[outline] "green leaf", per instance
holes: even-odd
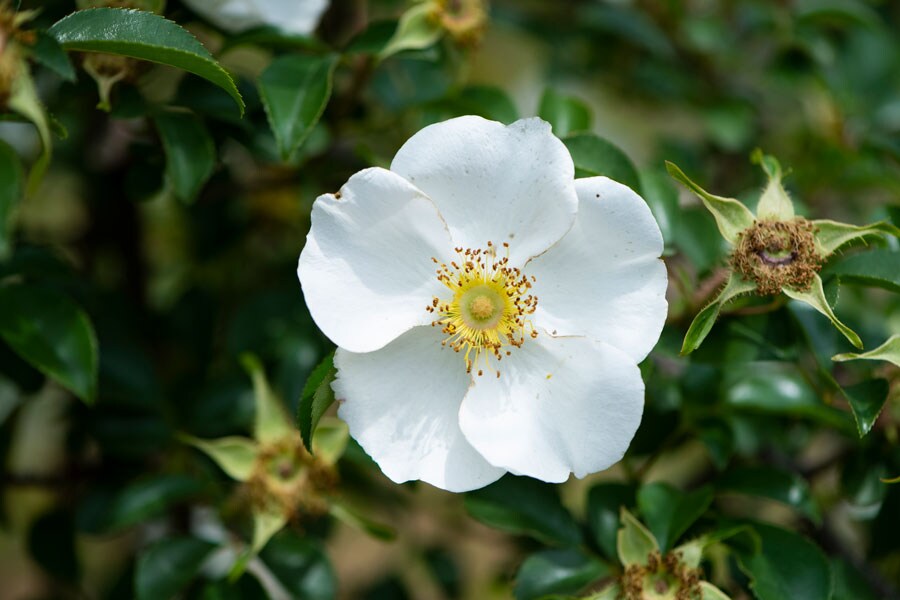
[[[244,102],[231,77],[195,37],[177,24],[151,12],[110,8],[96,8],[72,13],[53,25],[48,31],[66,51],[99,52],[119,55],[166,65],[187,71],[208,80],[228,92],[244,113]]]
[[[300,146],[319,120],[331,95],[333,74],[337,63],[337,55],[315,56],[293,54],[277,57],[261,75],[258,83],[261,99],[283,160],[287,160]]]
[[[692,524],[705,513],[713,498],[712,488],[704,486],[686,494],[665,483],[655,482],[641,487],[637,495],[638,508],[645,522],[657,541],[663,553],[667,552]]]
[[[519,113],[509,96],[501,89],[496,87],[483,85],[474,85],[464,88],[453,100],[454,104],[460,109],[460,114],[469,114],[481,116],[487,119],[498,121],[508,125],[519,118]]]
[[[201,566],[215,546],[209,542],[187,537],[178,537],[160,540],[142,552],[138,558],[136,566],[134,587],[137,600],[156,600],[175,597],[197,576]]]
[[[550,544],[572,546],[581,542],[581,534],[579,528],[572,516],[561,504],[556,487],[530,478],[506,475],[495,483],[467,494],[465,504],[467,511],[475,518],[495,528],[517,534],[528,535]]]
[[[521,566],[515,579],[514,596],[516,600],[536,600],[551,594],[577,594],[589,585],[612,574],[610,567],[605,563],[575,548],[543,550],[528,557]]]
[[[574,97],[561,95],[551,88],[547,88],[542,96],[538,112],[538,116],[551,124],[554,134],[558,137],[563,138],[573,133],[589,131],[592,124],[592,117],[590,109],[585,103]]]
[[[216,160],[216,152],[214,143],[207,129],[199,119],[191,114],[168,112],[155,116],[154,121],[166,154],[166,174],[172,188],[179,199],[185,202],[192,202],[214,171]]]
[[[878,598],[867,582],[856,569],[844,560],[837,558],[833,558],[831,564],[835,582],[833,600],[878,600]]]
[[[325,552],[312,536],[301,536],[291,531],[286,530],[272,539],[260,556],[262,560],[287,593],[287,597],[308,600],[334,600],[338,593],[336,576]]]
[[[765,414],[781,415],[810,418],[853,436],[855,428],[846,412],[824,404],[819,395],[796,365],[785,362],[755,362],[743,364],[742,368],[729,371],[722,384],[721,395],[727,407]]]
[[[612,143],[592,133],[581,133],[569,136],[562,140],[571,154],[575,165],[577,178],[599,176],[606,176],[631,188],[638,194],[642,194],[640,180],[634,165],[625,153]]]
[[[76,76],[74,68],[68,56],[59,44],[54,37],[42,31],[36,32],[36,41],[35,45],[31,47],[31,52],[34,59],[41,64],[53,71],[63,79],[69,82],[75,82]]]
[[[795,215],[792,201],[782,186],[781,181],[783,176],[781,166],[774,157],[763,154],[761,150],[757,148],[751,156],[753,162],[762,166],[769,179],[767,186],[760,199],[756,211],[758,219],[770,219],[783,221],[793,219]]]
[[[626,566],[634,564],[647,565],[649,555],[654,552],[658,552],[660,548],[656,540],[647,528],[642,524],[626,509],[622,507],[620,515],[622,526],[618,532],[617,539],[617,551],[620,562]]]
[[[0,260],[7,259],[12,249],[12,217],[14,210],[18,204],[23,191],[24,173],[21,163],[15,151],[6,143],[0,140],[0,179],[3,183],[0,187]]]
[[[396,538],[396,531],[391,527],[378,522],[371,519],[356,509],[343,502],[333,501],[329,506],[329,513],[335,518],[348,525],[366,533],[374,538],[386,541],[392,540]]]
[[[876,287],[880,287],[896,293],[900,293],[900,252],[883,249],[872,250],[872,251],[857,253],[835,261],[828,265],[827,271],[828,275],[837,275],[840,279],[841,285],[847,282]]]
[[[823,285],[821,278],[816,274],[814,278],[810,289],[805,291],[796,290],[786,286],[783,288],[783,292],[789,297],[807,304],[830,319],[833,325],[856,347],[862,349],[863,345],[858,335],[851,329],[842,323],[835,315],[825,296]]]
[[[842,393],[848,400],[854,416],[859,434],[861,438],[870,432],[885,405],[889,395],[890,386],[887,380],[881,379],[873,379],[847,387],[842,388]]]
[[[309,451],[313,452],[312,441],[317,425],[324,414],[335,400],[334,393],[331,387],[337,372],[333,364],[334,352],[330,352],[313,370],[304,386],[298,407],[297,422],[304,444]]]
[[[821,515],[813,499],[807,482],[797,474],[769,467],[745,467],[730,470],[721,476],[718,482],[719,490],[734,493],[767,498],[786,504],[809,518],[816,523],[820,522]]]
[[[257,444],[246,438],[234,436],[210,440],[206,440],[186,435],[181,438],[186,443],[192,445],[206,454],[230,477],[238,481],[247,481],[251,475],[256,461],[258,451]]]
[[[900,237],[900,229],[885,221],[862,226],[857,226],[829,220],[816,220],[812,222],[816,228],[816,237],[820,252],[824,256],[828,256],[847,243],[873,235],[884,234]]]
[[[756,290],[756,283],[744,280],[739,274],[732,272],[726,284],[715,299],[695,316],[684,338],[681,351],[682,356],[691,353],[700,346],[711,330],[724,304],[737,296]]]
[[[429,2],[423,2],[414,5],[401,16],[395,32],[391,38],[379,54],[379,58],[382,60],[401,51],[427,48],[433,45],[442,37],[444,32],[439,20],[433,18],[434,6]]]
[[[734,199],[711,195],[691,180],[674,164],[667,161],[666,167],[670,175],[685,186],[702,200],[704,205],[714,217],[720,232],[723,237],[733,245],[737,245],[740,233],[750,227],[755,222],[755,217],[745,205]]]
[[[870,351],[862,353],[844,353],[833,356],[832,360],[839,362],[862,359],[863,360],[877,360],[890,362],[900,368],[900,333],[892,336],[884,343],[880,346]]]
[[[738,552],[741,568],[751,579],[750,586],[758,600],[824,600],[831,598],[833,585],[831,572],[828,561],[820,549],[808,540],[790,531],[765,524],[755,524],[754,527],[763,545],[759,553]]]
[[[281,401],[274,393],[269,385],[262,365],[256,357],[245,353],[241,358],[241,362],[253,381],[255,402],[254,438],[258,442],[266,443],[278,441],[293,435],[295,430],[292,425]]]
[[[202,487],[197,479],[184,475],[160,475],[140,480],[127,486],[117,495],[109,509],[106,525],[109,530],[120,530],[163,514],[175,504],[198,494]]]
[[[377,55],[381,53],[394,36],[398,26],[398,21],[395,19],[377,19],[370,22],[365,29],[351,39],[345,48],[343,52],[345,56],[364,55]]]
[[[621,483],[601,483],[593,486],[588,493],[587,500],[586,517],[591,534],[595,543],[609,559],[613,560],[617,559],[617,533],[621,526],[620,515],[621,508],[632,506],[635,500],[634,487]]]
[[[30,285],[0,285],[0,335],[12,349],[33,366],[71,391],[85,402],[92,403],[95,399],[98,364],[98,351],[95,333],[87,315],[65,295],[47,288]]]
[[[245,45],[256,45],[271,49],[299,49],[320,52],[327,51],[328,46],[314,37],[302,34],[284,31],[274,26],[264,25],[234,34],[229,34],[223,44],[222,53],[237,47]]]
[[[675,234],[682,210],[679,204],[678,193],[670,179],[663,174],[655,171],[640,171],[641,187],[643,191],[643,196],[651,210],[667,245],[671,245],[675,240]]]

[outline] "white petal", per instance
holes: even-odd
[[[299,260],[298,273],[308,307],[317,325],[336,345],[354,352],[366,352],[378,349],[415,325],[430,324],[435,318],[425,309],[435,295],[445,295],[446,289],[437,279],[431,256],[445,261],[452,250],[449,235],[432,202],[400,176],[384,169],[372,168],[354,174],[337,195],[328,194],[317,198],[312,211],[312,226]]]
[[[418,132],[403,145],[393,160],[391,170],[402,175],[424,192],[434,201],[448,225],[455,245],[471,248],[484,248],[487,241],[510,244],[510,262],[518,266],[548,248],[570,228],[578,206],[573,184],[574,169],[571,157],[563,144],[552,135],[549,124],[536,118],[517,121],[510,126],[473,116],[465,116],[429,126]]]
[[[329,0],[255,0],[265,17],[265,23],[279,28],[287,33],[302,34],[309,34],[316,28],[322,15],[329,5]]]
[[[633,359],[609,345],[595,342],[587,338],[555,338],[542,331],[536,339],[527,339],[521,348],[516,348],[498,364],[502,375],[498,378],[488,374],[478,377],[463,402],[460,412],[460,426],[467,439],[490,463],[514,473],[552,482],[564,482],[572,471],[578,478],[605,469],[621,459],[639,425],[643,409],[644,385]]]
[[[506,471],[491,466],[472,447],[462,434],[458,422],[459,407],[471,382],[461,356],[440,344],[443,337],[438,327],[414,328],[379,351],[357,354],[338,349],[335,356],[338,375],[333,387],[337,398],[342,401],[337,414],[348,423],[351,434],[379,465],[388,477],[397,483],[419,479],[446,490],[458,492],[479,488],[498,479]]]
[[[329,0],[185,0],[186,4],[195,12],[224,30],[233,33],[264,25],[274,26],[288,33],[305,34],[311,33],[315,29],[322,14],[328,6]]]
[[[644,200],[628,187],[603,177],[576,180],[579,202],[579,211],[574,226],[564,238],[545,253],[529,262],[524,271],[536,279],[534,292],[540,300],[532,321],[539,327],[559,335],[584,335],[610,344],[621,350],[638,362],[644,359],[657,342],[667,315],[666,289],[667,275],[665,266],[659,258],[663,249],[663,239],[657,224]]]

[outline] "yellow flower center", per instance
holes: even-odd
[[[500,376],[500,371],[489,362],[492,355],[498,362],[511,353],[510,348],[521,346],[526,337],[538,336],[527,317],[536,310],[538,298],[527,292],[532,288],[533,276],[530,281],[519,269],[508,265],[508,256],[498,258],[495,244],[488,242],[486,249],[455,248],[458,259],[447,264],[432,259],[439,267],[436,272],[438,278],[450,291],[446,299],[435,297],[426,310],[437,315],[432,325],[441,327],[447,338],[441,343],[457,352],[463,352],[467,371],[471,373],[482,360],[485,367]],[[485,368],[477,368],[477,374],[482,376]],[[508,255],[508,244],[504,243],[504,247]]]

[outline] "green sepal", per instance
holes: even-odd
[[[731,598],[721,590],[712,584],[706,581],[701,581],[699,585],[701,590],[701,600],[731,600]]]
[[[617,551],[619,559],[623,565],[627,566],[632,564],[647,565],[649,555],[654,552],[659,552],[659,546],[656,540],[647,528],[642,524],[626,509],[622,507],[620,515],[622,526],[617,535]]]
[[[346,423],[338,419],[332,418],[324,418],[315,431],[312,444],[315,456],[324,462],[331,465],[335,464],[343,454],[347,446],[349,438],[349,429]]]
[[[253,518],[253,537],[250,550],[253,555],[258,554],[265,546],[267,542],[287,524],[287,517],[280,511],[262,511],[258,512],[254,511]]]
[[[769,179],[768,184],[759,201],[757,211],[757,219],[772,219],[782,221],[793,219],[795,215],[792,201],[783,187],[781,181],[783,177],[782,169],[776,158],[764,154],[760,149],[756,149],[751,156],[751,160],[762,167]]]
[[[413,6],[401,16],[396,31],[379,54],[379,59],[383,60],[394,54],[406,50],[415,50],[427,48],[436,43],[443,36],[444,31],[438,20],[432,16],[435,9],[433,2],[424,2]]]
[[[820,254],[826,257],[832,254],[843,245],[870,235],[885,234],[900,237],[900,229],[886,221],[882,221],[862,226],[857,226],[830,220],[813,220],[813,224],[816,228],[816,238]]]
[[[33,165],[29,174],[26,192],[29,196],[34,194],[52,158],[52,141],[49,120],[39,97],[26,63],[22,60],[18,75],[12,85],[10,96],[7,103],[9,109],[23,116],[36,127],[42,146],[42,153]]]
[[[614,583],[606,587],[599,592],[589,596],[584,600],[617,600],[622,597],[621,594],[621,589],[618,583]]]
[[[856,360],[877,360],[886,361],[900,367],[900,334],[895,334],[880,346],[870,351],[862,353],[846,353],[838,354],[832,357],[832,361],[841,362]]]
[[[698,568],[701,561],[703,552],[708,544],[712,543],[707,538],[702,537],[690,541],[677,547],[672,550],[673,553],[680,556],[681,562],[689,568]]]
[[[247,481],[252,473],[258,453],[258,445],[251,440],[243,437],[235,436],[225,437],[212,440],[206,440],[187,435],[179,435],[182,441],[195,447],[206,454],[230,477],[238,481]]]
[[[373,521],[355,509],[344,503],[336,501],[332,501],[329,505],[329,514],[340,521],[377,539],[388,541],[392,540],[396,538],[396,531],[389,526]]]
[[[726,240],[733,245],[737,245],[740,233],[753,225],[755,218],[751,211],[743,204],[735,199],[716,196],[707,192],[690,179],[673,163],[666,161],[666,167],[669,174],[699,197],[705,206],[715,218],[719,231]]]
[[[681,355],[686,355],[697,349],[711,330],[724,304],[739,295],[750,292],[756,289],[756,283],[745,280],[738,274],[732,271],[726,284],[715,299],[696,315],[685,336],[681,351]]]
[[[851,329],[842,323],[835,315],[825,296],[822,279],[817,275],[815,275],[809,290],[805,291],[796,290],[785,286],[782,291],[789,297],[805,303],[824,315],[829,318],[834,326],[856,347],[862,349],[863,345],[858,335]]]
[[[263,367],[259,360],[253,355],[246,354],[241,356],[241,361],[245,369],[252,379],[254,388],[255,400],[255,410],[254,437],[258,442],[267,443],[284,439],[294,434],[295,430],[281,402],[271,389],[266,378]]]

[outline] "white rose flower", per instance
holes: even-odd
[[[322,15],[329,5],[329,0],[183,0],[192,10],[220,28],[231,33],[237,33],[256,27],[267,25],[276,27],[287,33],[308,35],[316,28]]]
[[[665,266],[659,258],[663,249],[662,235],[646,203],[631,189],[604,177],[575,180],[573,162],[566,148],[541,119],[523,119],[509,126],[468,115],[424,128],[401,147],[388,170],[373,167],[354,174],[338,193],[320,196],[313,205],[311,229],[297,271],[308,306],[317,325],[339,347],[334,358],[338,372],[333,388],[351,433],[395,483],[418,479],[453,492],[486,486],[508,472],[556,483],[602,470],[621,459],[640,423],[645,389],[637,366],[657,342],[667,313]]]

